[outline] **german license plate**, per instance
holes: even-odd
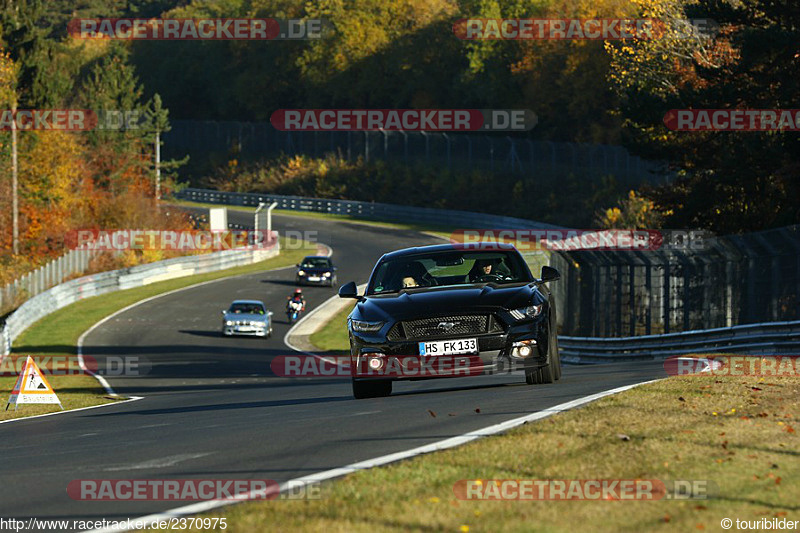
[[[309,279],[309,281],[319,281],[322,279],[318,276],[311,276],[307,279]]]
[[[443,355],[468,354],[473,354],[478,353],[478,343],[476,338],[462,339],[441,341],[419,342],[419,351],[420,355],[434,356]]]

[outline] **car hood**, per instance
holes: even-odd
[[[463,313],[487,313],[507,309],[513,309],[529,305],[537,288],[527,285],[508,287],[487,285],[483,286],[466,286],[462,288],[436,288],[417,292],[413,291],[382,296],[370,296],[364,301],[357,304],[357,309],[362,319],[378,321],[401,320],[431,316],[440,316]]]
[[[243,320],[252,321],[265,321],[268,319],[268,315],[256,314],[246,314],[238,313],[240,314],[232,313],[226,313],[224,317],[226,321],[227,320],[234,320],[245,321]]]

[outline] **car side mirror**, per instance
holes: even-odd
[[[298,263],[294,266],[299,267],[300,267],[300,263]]]
[[[357,287],[354,281],[351,281],[341,286],[338,292],[339,298],[349,298],[358,299],[360,298],[357,292]]]
[[[560,273],[555,268],[548,266],[543,266],[541,273],[541,282],[545,282],[556,281],[560,279]]]
[[[222,310],[221,313],[223,315],[227,314],[226,313],[226,310]]]

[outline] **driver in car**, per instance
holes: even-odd
[[[507,280],[511,279],[509,270],[502,263],[498,264],[495,260],[484,259],[480,260],[476,260],[468,274],[469,283],[474,283],[484,281]]]
[[[472,283],[476,282],[483,276],[492,274],[494,265],[491,261],[487,260],[477,260],[474,264],[469,273],[469,281]]]

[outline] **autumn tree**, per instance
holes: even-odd
[[[638,1],[642,16],[665,20],[665,34],[659,39],[608,46],[613,58],[610,78],[621,97],[627,138],[645,156],[672,160],[679,176],[675,183],[646,192],[666,217],[666,224],[672,227],[702,227],[725,233],[759,229],[800,222],[800,137],[797,132],[685,132],[668,130],[663,122],[667,110],[689,108],[795,108],[800,88],[800,10],[778,2],[725,2],[676,0]],[[711,33],[687,24],[686,19],[711,19],[719,25],[718,30]]]

